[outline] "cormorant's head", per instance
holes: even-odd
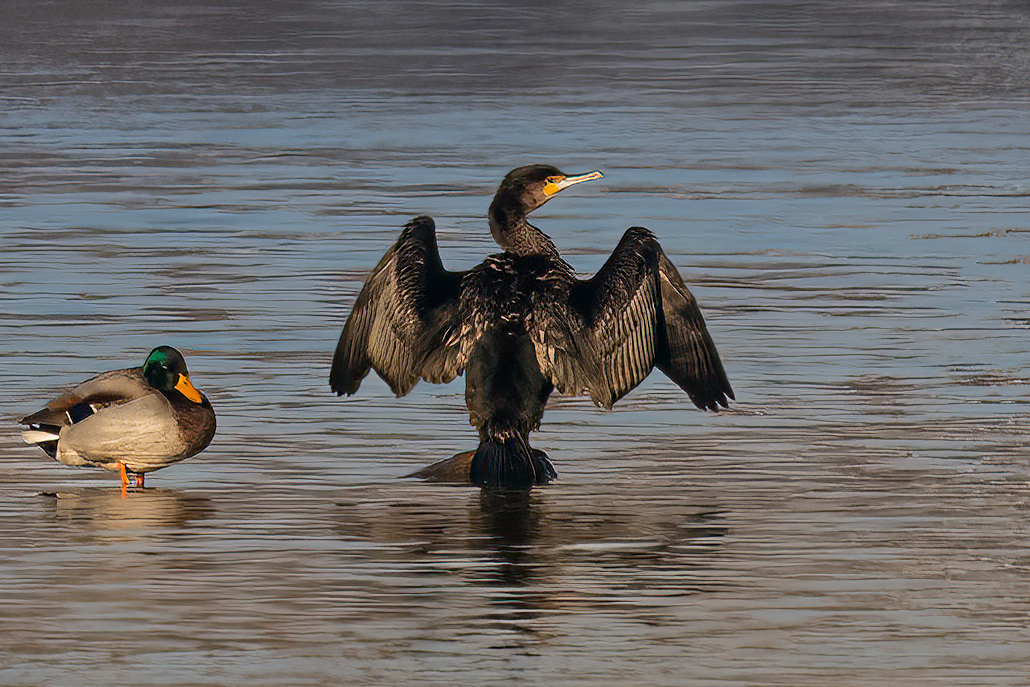
[[[165,392],[177,391],[190,400],[198,404],[203,402],[203,397],[190,381],[185,361],[180,352],[171,346],[159,346],[151,351],[143,365],[142,372],[145,378],[150,385],[159,390]]]
[[[551,165],[535,164],[517,168],[508,173],[502,182],[491,206],[491,211],[502,206],[509,212],[513,211],[517,214],[526,215],[533,211],[559,192],[572,185],[602,178],[602,174],[599,170],[577,175],[567,175]]]

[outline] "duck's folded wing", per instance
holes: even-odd
[[[445,271],[440,260],[433,219],[423,216],[414,219],[406,225],[395,245],[389,249],[362,288],[342,332],[334,355],[330,376],[330,386],[338,394],[354,394],[370,369],[375,369],[398,396],[406,394],[421,378],[438,384],[450,381],[463,371],[465,362],[459,342],[458,310],[462,273]]]
[[[132,470],[145,471],[166,465],[170,462],[185,457],[187,446],[168,400],[159,392],[152,390],[147,395],[130,401],[109,406],[63,430],[59,447],[61,453],[94,463],[102,463],[121,460]]]
[[[656,366],[685,391],[699,408],[717,409],[727,405],[733,393],[715,347],[696,301],[650,231],[640,226],[627,231],[608,261],[593,278],[577,282],[572,291],[571,305],[585,321],[586,333],[596,354],[598,375],[590,387],[591,396],[601,405],[610,407],[643,380]]]
[[[59,427],[77,422],[94,413],[101,408],[116,404],[124,403],[147,395],[154,392],[138,369],[133,368],[103,373],[91,378],[51,401],[42,409],[22,419],[20,424],[55,427]]]

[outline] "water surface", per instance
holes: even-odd
[[[7,255],[0,273],[0,359],[4,389],[0,471],[0,682],[6,685],[632,684],[637,685],[1026,685],[1030,583],[1026,336],[1029,322],[1027,6],[1018,2],[768,3],[728,2],[551,4],[302,2],[290,3],[7,3],[0,27],[0,234]],[[536,160],[573,172],[603,169],[605,180],[572,189],[533,215],[580,271],[595,271],[629,225],[650,226],[699,298],[739,400],[728,412],[704,415],[658,372],[608,413],[582,399],[554,398],[535,441],[554,461],[560,480],[519,499],[398,477],[473,445],[460,383],[420,386],[400,400],[374,377],[352,398],[336,399],[326,385],[331,351],[361,282],[411,215],[435,216],[446,265],[466,269],[494,249],[482,215],[506,170]],[[178,346],[218,412],[219,434],[204,454],[150,476],[147,489],[121,499],[113,474],[62,467],[19,441],[17,419],[94,372],[138,363],[160,343]]]

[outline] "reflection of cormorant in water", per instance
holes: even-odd
[[[563,394],[589,394],[596,404],[609,408],[644,379],[655,365],[685,390],[697,407],[715,410],[728,404],[732,391],[698,305],[651,232],[641,227],[630,228],[600,271],[592,279],[578,280],[549,237],[527,221],[526,216],[567,186],[600,178],[600,171],[571,177],[548,165],[530,165],[510,171],[501,184],[488,211],[491,234],[504,251],[465,273],[444,270],[438,250],[433,219],[424,216],[413,219],[367,280],[343,330],[333,360],[329,384],[339,394],[354,394],[371,367],[400,395],[406,394],[419,379],[441,384],[466,374],[466,401],[481,442],[469,461],[468,477],[473,484],[517,488],[550,481],[556,474],[545,453],[529,447],[528,434],[539,426],[548,397],[556,387]]]
[[[469,506],[471,531],[484,538],[483,547],[492,550],[494,565],[480,569],[474,582],[481,586],[498,588],[490,618],[515,622],[529,621],[550,609],[601,606],[615,599],[624,609],[632,605],[647,606],[655,599],[706,592],[721,586],[707,562],[722,545],[728,531],[720,513],[681,512],[678,508],[648,513],[649,498],[632,504],[596,503],[574,500],[555,503],[533,491],[483,489],[478,504]],[[598,579],[606,580],[603,591],[592,585]],[[522,631],[531,633],[533,625],[527,625]]]
[[[693,504],[681,497],[655,499],[654,490],[646,488],[601,495],[591,491],[484,490],[464,498],[449,488],[430,486],[431,498],[426,499],[426,486],[401,486],[394,490],[394,499],[384,502],[377,491],[337,505],[338,531],[346,540],[375,542],[378,550],[396,557],[395,562],[405,574],[453,575],[479,587],[500,589],[499,604],[518,611],[604,605],[606,595],[618,595],[623,603],[649,604],[647,597],[692,594],[720,589],[726,584],[717,560],[729,530],[724,514],[708,505]],[[595,587],[597,580],[605,580],[605,591]]]
[[[490,583],[508,586],[522,586],[531,584],[536,575],[541,574],[543,566],[540,557],[533,548],[540,538],[541,516],[538,504],[533,504],[531,492],[524,490],[481,490],[478,508],[471,507],[469,513],[474,529],[487,537],[497,558],[496,576]]]

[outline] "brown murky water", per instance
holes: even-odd
[[[1026,51],[1030,12],[1023,2],[750,3],[721,2],[568,5],[452,3],[6,3],[0,29],[0,234],[7,255],[0,270],[0,546],[0,683],[7,685],[337,685],[341,684],[728,685],[1026,685],[1030,638],[1030,466],[1027,353],[1030,293],[1030,88]],[[326,385],[331,350],[360,283],[411,215],[436,216],[447,265],[463,269],[494,249],[481,217],[504,171],[532,160],[607,174],[546,206],[534,217],[585,274],[596,269],[630,224],[654,229],[701,301],[739,400],[729,412],[703,415],[658,372],[608,414],[579,399],[555,398],[535,443],[552,456],[561,480],[518,499],[397,478],[473,445],[460,385],[421,385],[401,400],[374,378],[354,398],[336,399]],[[122,500],[113,474],[61,467],[20,442],[16,420],[65,387],[98,371],[137,362],[157,343],[179,346],[219,415],[219,433],[205,454],[150,476],[147,489]]]

